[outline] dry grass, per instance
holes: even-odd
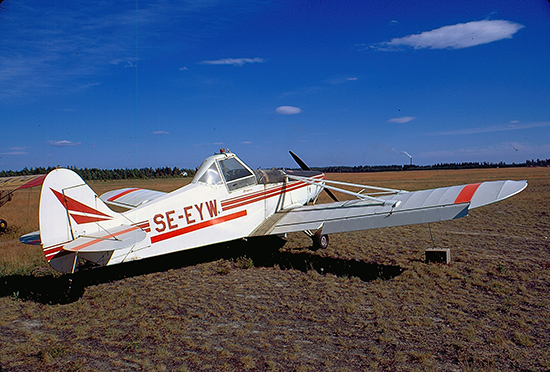
[[[448,265],[423,263],[424,249],[432,245],[428,227],[423,225],[332,235],[330,248],[313,253],[309,250],[310,240],[302,234],[293,234],[279,252],[275,241],[254,240],[228,248],[220,246],[119,267],[73,278],[71,296],[61,297],[69,284],[67,276],[53,276],[38,248],[20,245],[16,239],[20,234],[36,229],[36,206],[39,190],[22,191],[0,212],[11,223],[9,232],[0,238],[0,367],[3,371],[52,370],[267,370],[342,370],[440,370],[453,371],[550,370],[550,314],[550,262],[548,201],[550,197],[550,169],[546,168],[411,172],[366,174],[339,174],[329,177],[414,190],[482,180],[503,179],[529,179],[529,188],[512,199],[472,211],[468,218],[430,226],[437,246],[451,248],[452,262]],[[176,180],[163,180],[139,186],[157,189],[174,189]],[[97,192],[136,184],[127,182],[91,184]]]

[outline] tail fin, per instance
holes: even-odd
[[[71,265],[74,258],[72,253],[63,251],[63,246],[82,235],[96,233],[112,225],[120,214],[110,210],[88,185],[75,172],[65,169],[56,169],[48,174],[42,185],[39,214],[40,236],[46,258],[54,267],[59,270],[57,266]],[[58,261],[56,265],[52,260]]]

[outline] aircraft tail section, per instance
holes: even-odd
[[[39,214],[40,236],[46,258],[57,270],[67,272],[67,266],[71,266],[75,260],[74,253],[64,250],[64,246],[84,235],[92,235],[97,234],[112,226],[120,225],[123,220],[120,214],[111,210],[81,178],[78,174],[70,170],[64,169],[56,169],[48,174],[42,186]]]

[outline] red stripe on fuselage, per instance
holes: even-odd
[[[151,242],[152,244],[175,237],[195,231],[211,226],[232,220],[242,217],[247,216],[247,211],[243,210],[232,214],[215,218],[188,226],[151,237]]]
[[[255,202],[264,200],[272,197],[281,195],[283,193],[296,190],[305,187],[309,185],[308,183],[298,181],[279,186],[266,190],[235,198],[222,201],[221,204],[224,211],[234,208],[242,206]],[[325,179],[324,175],[318,175],[320,176],[313,177],[313,179]]]
[[[474,194],[478,188],[481,184],[482,183],[477,183],[475,184],[471,184],[464,186],[464,187],[459,194],[456,199],[454,203],[455,204],[465,203],[469,203],[471,200]]]
[[[301,181],[294,181],[287,183],[283,184],[270,189],[264,190],[247,195],[237,197],[232,199],[228,199],[222,202],[222,204],[227,205],[234,203],[240,202],[247,199],[255,197],[267,195],[268,194],[280,192],[282,190],[288,191],[290,188],[294,188],[299,185],[300,186],[304,186],[308,184]],[[323,180],[325,179],[324,174],[313,177],[311,179]]]
[[[132,225],[135,226],[136,226],[140,228],[146,232],[151,232],[150,224],[149,221],[141,221],[143,222],[139,222]]]
[[[300,184],[293,184],[295,185],[284,186],[274,189],[268,191],[264,191],[260,193],[257,193],[240,198],[236,200],[228,201],[222,201],[222,207],[224,211],[230,209],[247,205],[255,202],[264,200],[273,197],[278,196],[286,192],[295,190],[305,186],[306,184],[298,185]]]

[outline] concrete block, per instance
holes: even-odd
[[[450,249],[448,248],[430,248],[425,250],[425,262],[428,263],[430,262],[435,263],[442,263],[449,264],[451,259],[450,253]]]

